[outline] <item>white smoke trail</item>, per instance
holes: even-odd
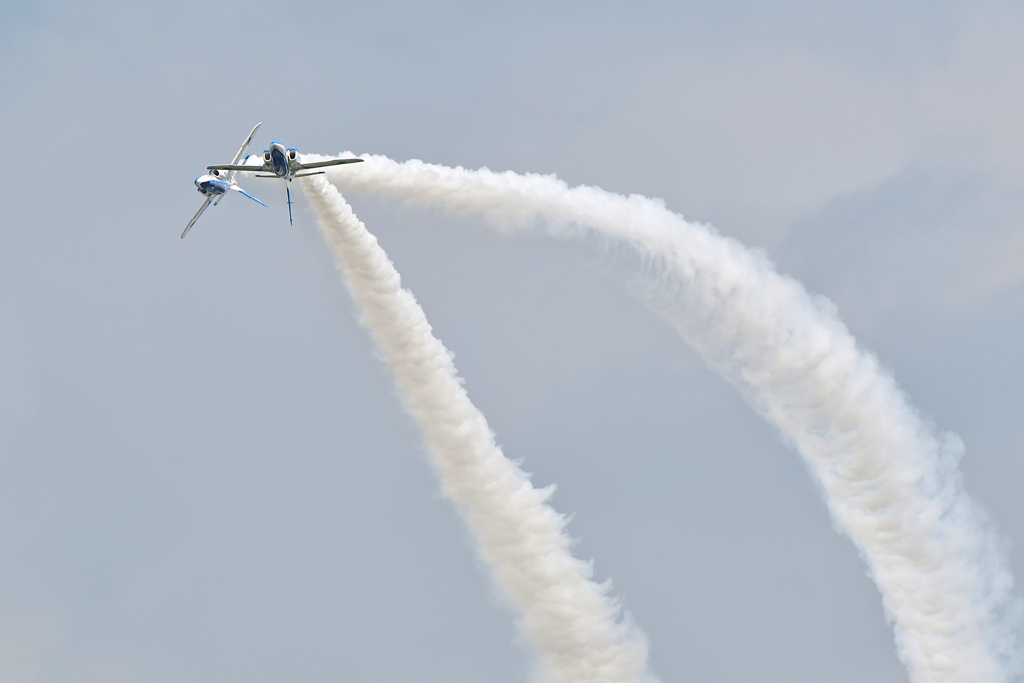
[[[472,404],[457,375],[451,354],[433,334],[424,313],[409,291],[404,289],[392,262],[334,187],[319,176],[302,181],[354,298],[384,358],[393,371],[405,405],[419,425],[439,471],[445,492],[461,507],[500,588],[520,611],[520,628],[539,655],[542,680],[552,683],[633,683],[644,675],[648,647],[642,635],[626,622],[618,622],[619,604],[607,596],[608,586],[591,581],[592,566],[571,556],[571,539],[565,534],[565,518],[546,504],[553,490],[533,488],[526,474],[501,453],[482,413]]]
[[[480,215],[502,230],[547,224],[557,236],[596,234],[634,247],[650,266],[641,295],[716,369],[733,383],[803,456],[823,490],[835,525],[857,545],[882,596],[887,618],[893,623],[898,653],[914,683],[1006,683],[1021,671],[1016,642],[1019,612],[1002,546],[983,514],[963,490],[957,463],[963,447],[956,435],[937,435],[924,423],[893,380],[870,354],[860,350],[828,301],[813,297],[796,281],[778,273],[764,257],[702,225],[687,222],[655,199],[615,195],[593,187],[570,188],[555,177],[451,168],[414,161],[399,163],[381,156],[364,156],[365,163],[328,174],[330,181],[347,190]]]

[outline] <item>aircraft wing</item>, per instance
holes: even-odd
[[[187,226],[181,236],[181,240],[192,227],[206,209],[212,202],[212,198],[207,198],[206,200],[197,212],[189,222]]]
[[[250,194],[244,190],[236,184],[232,184],[231,189],[235,190],[247,197],[266,207],[267,205],[260,200]]]
[[[259,172],[269,170],[262,166],[234,165],[236,164],[224,164],[222,165],[212,165],[207,167],[208,170],[219,170],[238,171]]]
[[[230,164],[236,165],[251,142],[256,130],[260,127],[261,123],[257,123],[243,143]]]
[[[326,161],[309,163],[300,163],[301,169],[309,169],[318,168],[342,164],[346,164],[363,162],[365,160],[358,158],[346,158],[344,159],[335,159]]]

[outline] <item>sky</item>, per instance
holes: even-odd
[[[208,211],[183,242],[177,237],[202,200],[191,182],[210,163],[226,162],[258,120],[257,151],[274,139],[316,153],[364,152],[466,167],[556,174],[568,182],[663,198],[671,209],[764,251],[783,270],[833,302],[862,347],[878,355],[928,421],[963,438],[965,484],[1005,536],[1014,574],[1024,576],[1023,420],[1024,219],[1024,7],[1004,2],[546,3],[212,3],[0,3],[0,115],[8,164],[0,191],[0,572],[0,682],[525,681],[531,660],[486,578],[460,517],[441,493],[417,433],[355,312],[304,198],[297,192],[295,226],[287,225],[283,188],[267,179],[241,181],[268,209],[236,195]],[[497,235],[473,221],[355,196],[347,197],[414,291],[504,448],[542,485],[557,484],[553,507],[574,517],[568,529],[650,641],[652,669],[664,680],[906,682],[877,593],[851,543],[833,530],[819,492],[799,457],[754,410],[627,290],[616,257],[600,244]]]

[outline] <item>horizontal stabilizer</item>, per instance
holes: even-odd
[[[297,173],[292,177],[297,178],[304,177],[326,173],[323,171],[313,171],[311,172]]]

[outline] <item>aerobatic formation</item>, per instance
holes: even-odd
[[[265,204],[243,190],[237,184],[234,179],[238,172],[252,172],[257,177],[280,178],[286,181],[286,193],[290,224],[293,223],[290,184],[293,179],[325,173],[321,170],[312,170],[331,166],[363,162],[360,158],[330,159],[304,164],[296,148],[286,148],[282,143],[275,141],[255,160],[259,163],[251,163],[252,155],[239,162],[261,123],[257,123],[243,143],[230,164],[213,165],[207,166],[208,174],[198,177],[195,181],[197,188],[207,199],[189,222],[181,236],[182,240],[209,205],[217,205],[229,190],[235,190],[265,206]]]
[[[306,155],[301,162],[281,145],[265,152],[262,166],[237,162],[246,145],[231,164],[208,167],[212,172],[269,171],[284,179],[314,175],[305,170],[362,160],[361,166],[306,178],[302,183],[363,319],[396,379],[405,407],[420,427],[446,493],[460,509],[499,590],[516,613],[519,629],[535,651],[541,679],[548,683],[649,681],[646,640],[592,576],[590,565],[573,557],[564,519],[547,504],[551,491],[534,489],[526,475],[502,453],[481,412],[472,404],[454,368],[452,355],[434,335],[424,313],[376,241],[337,189],[478,215],[501,231],[547,226],[554,237],[602,238],[635,249],[645,267],[630,284],[634,292],[747,398],[802,456],[824,493],[835,526],[856,544],[881,595],[885,612],[894,629],[897,652],[913,683],[1011,683],[1023,673],[1018,642],[1021,612],[1000,538],[963,487],[957,461],[963,446],[954,435],[935,433],[873,356],[861,349],[830,306],[736,241],[669,211],[659,200],[613,194],[593,187],[569,187],[555,177],[450,168],[416,161],[401,163],[379,156],[341,159]],[[287,172],[274,164],[289,158]]]

